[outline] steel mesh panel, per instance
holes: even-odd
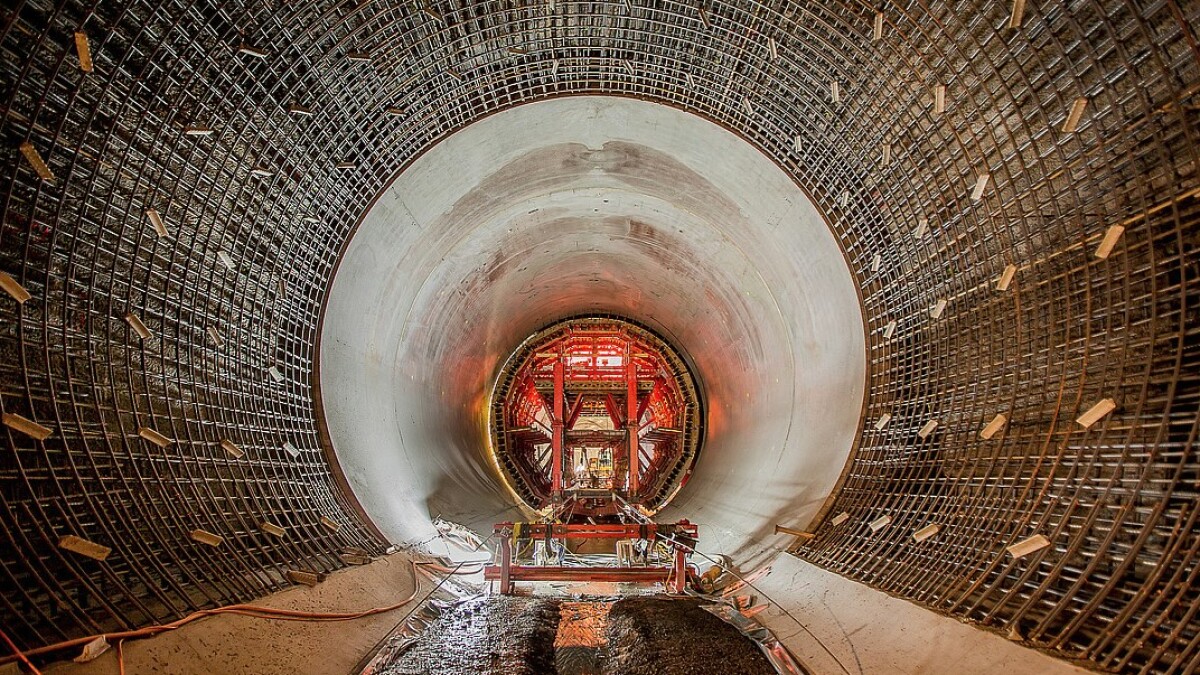
[[[859,282],[870,336],[868,397],[860,436],[837,497],[818,534],[799,554],[835,571],[959,617],[1018,632],[1030,642],[1103,669],[1177,673],[1200,663],[1197,585],[1197,420],[1200,404],[1197,135],[1198,49],[1196,3],[1100,0],[1027,6],[1020,28],[1008,28],[1011,4],[971,2],[886,4],[881,39],[873,40],[876,7],[855,3],[652,2],[208,3],[144,2],[14,2],[4,9],[0,87],[5,155],[0,266],[33,296],[21,306],[0,295],[0,406],[55,430],[44,442],[11,430],[3,465],[3,607],[21,645],[34,645],[91,630],[162,620],[195,607],[254,597],[276,587],[289,565],[333,569],[339,545],[379,545],[352,514],[323,458],[312,389],[320,308],[333,266],[356,220],[393,175],[431,144],[483,115],[546,97],[588,93],[645,98],[706,116],[741,134],[792,175],[825,214]],[[104,564],[82,558],[54,545],[71,533],[115,548]],[[1016,559],[1004,548],[1037,532],[1052,540],[1050,548]],[[1073,420],[1104,397],[1119,407],[1087,430]],[[56,177],[43,182],[17,147],[31,141]],[[73,31],[88,33],[95,71],[80,71]],[[1127,228],[1108,259],[1094,252],[1112,224]],[[187,539],[196,526],[227,537],[217,549]],[[136,435],[145,425],[176,441],[163,450]],[[1077,130],[1061,130],[1077,98],[1088,98]],[[978,432],[998,412],[1009,424],[989,441]],[[282,541],[258,530],[264,517],[289,527]],[[136,313],[154,335],[142,341],[122,317]],[[170,234],[159,239],[144,213],[160,211]],[[996,280],[1010,263],[1018,268],[1009,290],[996,291]],[[910,534],[931,522],[942,529],[923,543]],[[224,437],[247,453],[236,460],[218,446]],[[321,514],[344,524],[336,535],[316,522]],[[864,525],[882,514],[893,522],[877,532]],[[936,86],[945,85],[945,111],[935,110]],[[981,174],[989,176],[978,201],[971,194]],[[940,424],[924,439],[916,433],[932,418]]]

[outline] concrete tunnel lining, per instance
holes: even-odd
[[[487,401],[497,369],[524,337],[555,319],[582,312],[616,313],[646,324],[666,336],[691,359],[707,401],[707,437],[692,479],[660,517],[690,519],[701,524],[701,549],[749,559],[770,549],[773,523],[803,527],[816,515],[841,473],[858,428],[866,371],[863,323],[858,296],[839,246],[812,202],[777,166],[740,138],[711,122],[666,106],[626,98],[568,97],[525,105],[485,118],[442,141],[406,168],[368,210],[340,260],[329,292],[320,343],[320,379],[325,421],[336,456],[358,501],[384,534],[397,543],[432,537],[431,516],[441,516],[484,532],[496,521],[524,517],[503,485],[487,449]]]

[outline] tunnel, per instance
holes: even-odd
[[[705,568],[751,591],[740,617],[760,622],[808,673],[1192,672],[1200,667],[1200,114],[1200,4],[1177,0],[886,2],[388,0],[11,2],[0,19],[4,218],[0,235],[0,404],[6,443],[0,463],[0,672],[356,673],[429,595],[458,586],[451,571],[496,566],[516,523],[554,522],[565,491],[594,504],[573,516],[580,527],[682,525],[667,538],[697,584]],[[599,325],[629,340],[615,358],[629,382],[583,385],[548,340]],[[602,491],[569,473],[591,461],[609,476]],[[481,580],[502,624],[513,599]],[[654,634],[687,645],[689,623]],[[573,408],[588,431],[554,427]],[[472,660],[461,672],[518,672]]]

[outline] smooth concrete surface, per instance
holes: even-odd
[[[857,431],[865,378],[865,348],[859,300],[839,247],[811,202],[776,166],[739,138],[708,121],[664,106],[623,98],[570,97],[526,105],[486,118],[440,143],[403,172],[366,215],[334,277],[322,328],[320,374],[325,416],[336,454],[358,499],[382,531],[397,543],[430,537],[430,518],[438,515],[485,533],[496,521],[522,517],[487,451],[487,399],[501,362],[528,334],[557,319],[585,312],[615,312],[656,328],[689,356],[706,396],[708,437],[692,478],[661,518],[689,518],[700,524],[701,547],[747,564],[781,542],[772,525],[806,526],[836,484]]]
[[[126,673],[130,675],[156,674],[169,675],[346,675],[393,628],[420,597],[410,604],[393,612],[347,621],[325,622],[269,620],[228,614],[208,617],[150,638],[125,642],[123,649]],[[314,587],[299,586],[267,596],[250,604],[312,612],[352,612],[395,604],[412,594],[414,574],[410,558],[403,553],[378,558],[367,565],[339,570]],[[88,664],[56,663],[42,671],[64,675],[115,675],[118,671],[115,650],[111,650]],[[422,579],[422,588],[433,587],[427,577]]]
[[[1090,672],[976,627],[891,596],[785,554],[774,560],[771,573],[753,585],[784,607],[812,633],[808,633],[778,607],[771,606],[755,616],[816,674],[993,675],[1082,675]]]

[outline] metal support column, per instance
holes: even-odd
[[[500,538],[500,572],[499,576],[500,588],[500,593],[504,595],[511,594],[512,590],[511,570],[512,564],[512,546],[511,539],[507,536]]]
[[[687,578],[686,553],[682,547],[676,547],[674,555],[674,567],[672,581],[672,591],[680,595],[685,591]]]
[[[554,381],[552,422],[551,493],[556,496],[560,494],[564,488],[563,473],[563,460],[565,425],[565,365],[561,354],[554,365]]]
[[[625,356],[626,404],[626,423],[628,438],[629,466],[628,493],[630,499],[634,500],[639,489],[639,454],[637,376],[636,366],[634,362],[632,349],[627,347]]]

